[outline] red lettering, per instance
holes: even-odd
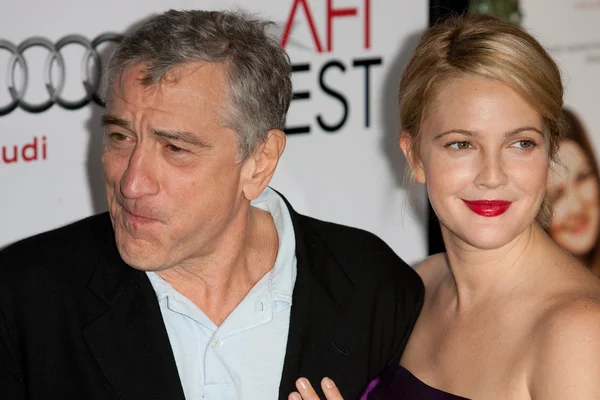
[[[22,158],[25,162],[33,161],[37,160],[37,137],[34,137],[33,142],[34,143],[28,143],[24,145],[21,152]],[[33,151],[33,155],[29,156],[27,154],[28,149],[29,150]]]
[[[364,4],[365,26],[365,49],[369,49],[370,47],[370,0],[364,0]]]
[[[34,136],[31,142],[26,142],[21,145],[5,145],[1,146],[0,166],[2,162],[6,164],[22,162],[28,162],[42,160],[47,160],[47,140],[46,136],[39,137]],[[10,153],[12,148],[12,154]]]
[[[2,148],[2,156],[4,163],[13,163],[18,161],[18,150],[16,145],[14,146],[13,147],[13,155],[12,159],[8,159],[6,154],[7,148],[8,147],[4,146]]]
[[[333,18],[340,17],[345,17],[354,16],[358,13],[356,8],[346,8],[334,9],[332,4],[334,0],[327,0],[327,48],[328,52],[332,52],[332,36],[333,38],[332,29],[332,22]]]
[[[290,14],[286,23],[284,31],[281,42],[281,46],[285,48],[288,41],[291,30],[292,25],[296,11],[300,5],[302,6],[307,19],[313,40],[316,48],[319,53],[322,52],[322,48],[309,7],[305,0],[294,0],[294,2]]]

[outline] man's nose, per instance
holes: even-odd
[[[120,180],[120,189],[122,194],[125,198],[134,199],[148,195],[157,194],[159,186],[156,175],[156,162],[155,155],[147,149],[143,148],[138,144],[132,153],[129,161],[128,166]]]

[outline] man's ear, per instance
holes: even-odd
[[[268,131],[266,140],[251,154],[244,161],[243,172],[244,180],[242,189],[247,200],[254,200],[262,193],[269,183],[275,171],[286,144],[286,137],[284,132],[280,130],[275,129]]]
[[[422,184],[426,184],[426,177],[424,169],[421,160],[416,157],[412,150],[413,142],[413,137],[407,132],[403,131],[400,135],[399,144],[411,168],[414,179],[418,182]]]

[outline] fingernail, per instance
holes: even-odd
[[[324,388],[330,389],[334,387],[333,381],[330,379],[326,377],[324,378],[323,379],[323,385],[326,387]]]
[[[290,396],[291,399],[296,400],[302,400],[301,396],[300,395],[296,393],[292,393]]]
[[[304,378],[300,378],[298,381],[299,384],[302,389],[307,389],[308,387],[308,381]]]

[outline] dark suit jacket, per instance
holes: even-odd
[[[155,293],[145,274],[126,265],[118,255],[109,216],[105,213],[82,220],[71,225],[18,242],[0,252],[0,398],[12,400],[29,399],[59,400],[76,399],[88,400],[127,399],[185,400],[178,373]],[[333,378],[348,400],[357,398],[369,380],[390,364],[397,364],[422,305],[424,289],[419,277],[376,236],[360,230],[320,221],[295,213],[290,207],[296,238],[297,278],[293,293],[289,334],[280,389],[280,399],[286,399],[298,377],[304,376],[317,384],[324,375]]]

